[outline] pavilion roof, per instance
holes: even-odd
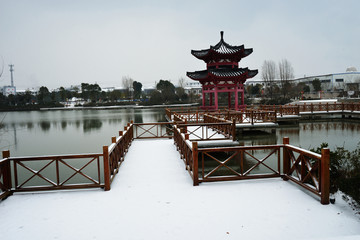
[[[254,77],[258,72],[258,70],[250,70],[247,68],[241,68],[229,69],[225,68],[223,69],[217,68],[219,69],[209,69],[201,71],[189,72],[187,72],[187,76],[192,79],[195,80],[201,81],[218,80],[241,80],[245,81],[246,79]]]
[[[199,50],[192,50],[191,53],[193,55],[197,58],[206,61],[204,62],[208,62],[212,60],[217,60],[226,58],[227,59],[231,59],[238,62],[239,61],[253,52],[253,48],[246,49],[245,50],[244,45],[238,46],[233,46],[225,42],[223,38],[223,31],[221,31],[221,40],[214,46],[210,46],[210,48],[209,49]]]

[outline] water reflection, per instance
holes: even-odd
[[[112,110],[86,110],[82,111],[12,112],[7,113],[3,121],[3,128],[1,128],[0,145],[1,150],[10,150],[12,156],[38,155],[49,154],[75,153],[88,152],[101,151],[102,145],[108,145],[110,141],[110,137],[117,135],[118,131],[121,131],[126,124],[132,120],[137,123],[160,122],[165,122],[165,111],[162,109],[114,109]],[[302,122],[296,125],[282,126],[276,129],[276,133],[253,131],[238,135],[238,140],[241,145],[249,146],[254,145],[270,145],[282,143],[282,140],[285,136],[290,138],[290,144],[302,147],[307,149],[318,146],[323,142],[328,142],[330,147],[339,146],[343,146],[350,150],[355,150],[358,140],[358,135],[360,131],[360,122],[352,121],[329,121],[327,122]]]
[[[102,126],[102,122],[98,119],[85,119],[83,122],[83,129],[85,133],[88,132],[92,131],[90,130],[100,129]]]
[[[61,127],[64,131],[65,130],[67,126],[67,122],[64,120],[62,120],[61,123]]]
[[[42,131],[43,130],[45,132],[49,131],[50,127],[51,127],[51,125],[49,121],[41,121],[39,124],[39,125]]]

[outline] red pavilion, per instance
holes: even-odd
[[[244,84],[247,79],[255,76],[258,72],[258,70],[250,70],[247,68],[239,68],[238,64],[241,59],[249,55],[253,52],[253,48],[245,49],[244,45],[238,46],[232,46],[225,42],[223,38],[223,31],[221,31],[221,40],[216,45],[204,50],[192,50],[191,54],[207,63],[207,69],[202,71],[187,72],[187,76],[192,79],[200,82],[202,86],[202,104],[204,109],[218,109],[219,104],[218,99],[220,93],[227,93],[228,107],[237,110],[244,108]],[[209,101],[206,101],[207,93],[209,97]],[[234,100],[232,103],[232,95],[234,95]]]

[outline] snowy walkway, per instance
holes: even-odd
[[[25,194],[17,194],[0,203],[0,238],[5,240],[16,239],[125,239],[154,239],[158,240],[191,239],[306,239],[312,238],[327,239],[360,239],[360,219],[356,217],[339,201],[334,205],[324,206],[296,186],[280,179],[250,180],[243,181],[201,184],[193,188],[191,179],[186,171],[172,140],[147,140],[145,141],[134,141],[112,185],[112,191],[94,190]]]

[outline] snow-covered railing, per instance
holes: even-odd
[[[156,123],[134,123],[133,127],[134,129],[134,138],[137,139],[141,139],[162,138],[172,138],[172,129],[170,125],[173,122],[160,122]]]
[[[235,139],[236,137],[236,120],[234,119],[231,121],[223,119],[220,118],[212,115],[206,114],[204,114],[204,123],[207,124],[212,124],[214,125],[209,125],[211,128],[219,132],[228,138]]]
[[[236,123],[251,123],[249,124],[268,122],[276,122],[276,112],[274,111],[269,110],[249,109],[244,109],[246,110],[238,111],[228,110],[208,113],[207,115],[216,116],[214,117],[222,118],[229,121],[236,121]]]
[[[197,167],[198,162],[197,158],[198,156],[196,152],[197,148],[197,142],[190,142],[188,139],[188,135],[186,135],[182,134],[180,129],[175,126],[174,127],[174,142],[180,154],[181,159],[183,159],[185,166],[186,169],[189,173],[193,180],[193,185],[195,186],[199,184],[198,179],[198,165]]]
[[[10,151],[3,151],[3,158],[0,162],[0,200],[5,198],[15,192],[32,191],[42,191],[72,189],[95,188],[103,188],[110,191],[110,185],[118,170],[133,139],[133,124],[129,123],[123,130],[119,132],[119,137],[113,137],[111,146],[103,146],[103,153],[70,154],[43,156],[15,157],[10,157]]]
[[[324,103],[318,102],[320,103],[305,103],[293,105],[288,105],[284,106],[280,105],[260,105],[259,109],[264,110],[269,110],[276,111],[277,114],[281,116],[286,115],[298,115],[301,113],[306,113],[311,112],[309,113],[320,112],[353,112],[360,111],[360,103],[330,103],[328,102]]]
[[[321,154],[316,153],[290,145],[289,144],[289,138],[283,138],[283,174],[284,172],[283,180],[290,180],[298,184],[308,190],[321,197],[321,204],[329,204],[330,176],[330,150],[327,148],[322,149]]]
[[[125,155],[127,152],[134,138],[133,127],[133,123],[134,122],[129,123],[124,127],[124,131],[119,131],[119,137],[112,137],[112,144],[109,146],[103,146],[104,166],[104,180],[105,190],[110,190],[110,186],[114,178],[118,172],[121,165],[124,160]]]
[[[262,111],[271,111],[276,112],[277,117],[278,116],[291,115],[299,115],[299,107],[295,105],[285,105],[287,106],[279,105],[260,105],[259,108]]]
[[[4,159],[0,160],[0,200],[7,198],[12,193],[11,190],[12,186],[11,181],[11,170],[10,163],[9,159],[8,159],[10,155],[9,151],[3,151],[3,158]]]
[[[200,123],[176,124],[176,125],[180,132],[184,134],[186,138],[192,141],[203,141],[214,140],[233,139],[234,133],[234,129],[235,129],[232,123],[228,122],[214,122],[210,123]]]
[[[198,142],[194,141],[189,141],[187,135],[182,134],[180,129],[174,126],[174,140],[181,157],[184,161],[186,168],[193,180],[193,186],[197,185],[202,182],[207,182],[237,180],[266,178],[281,177],[285,180],[290,180],[320,197],[321,204],[329,204],[329,189],[330,185],[329,170],[329,149],[323,149],[321,155],[313,152],[290,145],[288,138],[284,138],[284,144],[255,146],[218,147],[208,148],[198,148]]]
[[[3,154],[4,159],[1,162],[0,170],[2,178],[1,188],[3,192],[8,192],[5,196],[14,193],[12,192],[53,190],[87,188],[101,187],[105,186],[101,182],[100,163],[100,159],[103,155],[99,153],[62,155],[39,156],[19,157],[10,157],[9,151],[4,151]]]

